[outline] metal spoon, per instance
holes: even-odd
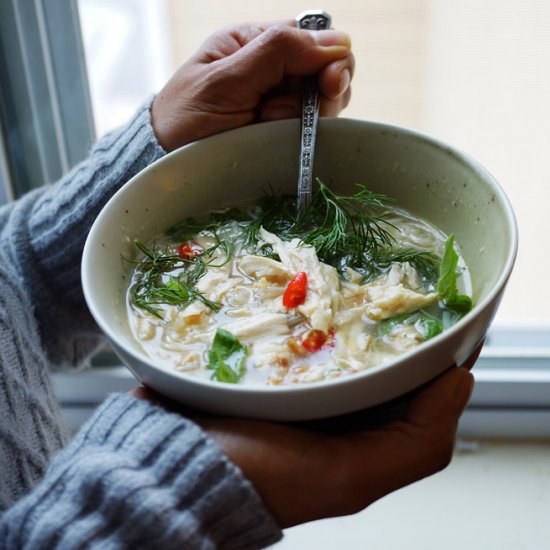
[[[298,215],[303,216],[311,203],[312,189],[312,176],[316,136],[319,113],[319,94],[316,74],[304,79],[302,95],[301,140],[299,164],[298,191],[297,195]],[[320,30],[329,29],[331,25],[331,16],[322,11],[307,11],[300,14],[296,19],[297,28],[312,30]]]

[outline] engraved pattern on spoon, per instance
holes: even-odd
[[[312,176],[320,99],[316,74],[304,79],[303,85],[302,98],[301,139],[300,149],[298,189],[297,197],[298,201],[298,213],[301,217],[307,210],[311,202],[312,188]],[[312,30],[322,30],[329,29],[331,25],[331,16],[321,11],[307,11],[299,15],[296,19],[297,28]]]

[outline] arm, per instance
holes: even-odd
[[[84,545],[88,548],[161,548],[165,549],[224,548],[259,548],[276,542],[281,536],[280,530],[249,483],[215,445],[196,425],[176,414],[171,414],[153,405],[126,395],[112,395],[102,406],[68,446],[53,461],[46,476],[37,487],[0,518],[0,540],[4,549],[45,548],[81,549]]]
[[[86,160],[72,170],[57,184],[38,189],[0,211],[0,244],[9,261],[17,270],[21,279],[22,290],[30,295],[36,318],[39,324],[42,341],[50,361],[54,366],[79,364],[98,346],[99,336],[95,325],[85,305],[80,282],[80,265],[83,246],[91,225],[103,206],[116,190],[136,173],[165,153],[157,143],[150,121],[149,102],[143,106],[126,126],[107,135],[97,143]]]

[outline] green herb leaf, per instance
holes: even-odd
[[[440,334],[443,330],[443,325],[441,321],[437,319],[433,318],[426,318],[422,319],[423,333],[424,339],[428,340]]]
[[[401,314],[382,321],[378,324],[378,334],[382,336],[386,335],[392,332],[395,327],[399,325],[403,325],[410,324],[414,322],[418,319],[418,313],[404,313],[406,314]]]
[[[454,235],[451,234],[446,241],[444,255],[441,262],[439,278],[436,286],[436,290],[439,296],[443,301],[446,307],[461,314],[465,314],[470,311],[473,305],[471,298],[466,295],[459,295],[457,285],[458,271],[457,273],[458,255],[454,248]]]
[[[470,297],[466,295],[458,295],[452,300],[448,300],[444,303],[446,307],[464,315],[470,311],[473,307],[473,303]]]
[[[206,273],[208,262],[213,252],[219,245],[217,245],[190,259],[183,258],[176,254],[171,253],[166,249],[158,251],[156,246],[149,247],[137,239],[134,244],[144,254],[145,258],[136,262],[136,282],[132,285],[131,294],[133,304],[157,317],[162,319],[160,304],[177,305],[185,307],[197,299],[216,312],[220,309],[220,304],[210,300],[196,288],[197,281]]]
[[[244,375],[247,352],[247,348],[231,333],[223,329],[218,329],[216,333],[211,347],[208,354],[208,363],[207,368],[213,370],[213,378],[221,382],[236,383],[240,381]]]
[[[443,325],[440,320],[422,311],[417,311],[415,312],[401,314],[383,321],[378,325],[378,334],[382,336],[389,334],[399,325],[404,325],[417,324],[417,329],[422,331],[422,334],[425,340],[432,338],[443,331]]]
[[[390,198],[370,191],[358,184],[356,193],[348,196],[339,195],[317,178],[318,187],[313,194],[311,204],[305,216],[298,217],[295,198],[286,196],[266,195],[260,203],[260,208],[251,214],[251,218],[245,229],[245,241],[247,249],[256,254],[263,253],[258,251],[259,227],[288,240],[296,238],[314,247],[320,260],[341,270],[348,266],[371,265],[376,254],[382,247],[389,248],[394,241],[390,229],[395,229],[386,217],[389,212],[385,204],[392,202]]]
[[[451,234],[446,241],[444,254],[440,266],[440,272],[436,287],[436,290],[439,296],[444,300],[455,300],[457,293],[457,287],[456,283],[457,279],[457,275],[458,255],[454,248],[454,235]]]

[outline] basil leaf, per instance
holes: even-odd
[[[219,381],[229,383],[238,383],[242,378],[245,371],[245,365],[247,354],[247,348],[231,333],[223,329],[218,329],[216,333],[211,347],[208,354],[208,363],[207,368],[214,371],[212,377]]]
[[[466,295],[457,295],[454,299],[445,302],[446,307],[460,313],[464,314],[468,312],[472,309],[473,305],[472,301],[470,297]]]
[[[443,325],[440,320],[428,314],[418,310],[417,312],[401,314],[381,322],[378,327],[378,335],[383,336],[390,334],[394,328],[400,325],[405,325],[416,324],[417,330],[422,333],[425,340],[432,338],[443,331]]]
[[[380,322],[377,329],[380,336],[384,336],[391,333],[396,326],[400,325],[411,324],[415,322],[418,318],[418,313],[404,313],[387,319]]]
[[[440,268],[440,272],[436,287],[436,290],[439,296],[444,300],[453,300],[457,294],[457,288],[456,284],[457,278],[458,255],[454,248],[454,235],[451,234],[446,241],[444,255],[441,262]]]
[[[443,326],[442,322],[437,319],[433,318],[422,318],[423,331],[423,335],[426,341],[440,334],[443,330]]]
[[[436,289],[439,296],[443,301],[446,307],[454,311],[463,315],[470,311],[473,306],[471,298],[466,295],[459,295],[457,285],[457,276],[458,255],[454,248],[454,235],[451,234],[446,241],[444,255],[440,267],[440,274],[437,282]]]

